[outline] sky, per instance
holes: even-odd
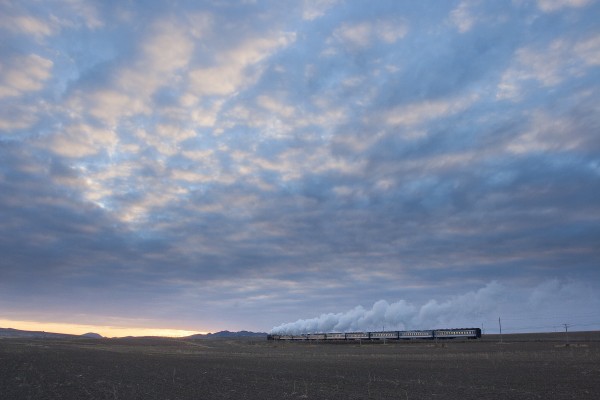
[[[600,329],[600,2],[596,0],[424,1],[382,0],[46,1],[0,0],[0,326],[119,336],[119,332],[180,334],[226,330],[283,331],[410,329],[484,327],[484,332],[507,332],[571,330]]]

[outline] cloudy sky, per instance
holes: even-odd
[[[404,329],[485,325],[491,333],[502,316],[504,331],[553,330],[568,322],[576,329],[600,329],[600,24],[599,0],[422,1],[297,0],[215,1],[39,1],[1,0],[0,11],[0,327],[33,327],[75,332],[82,329],[108,334],[117,329],[192,331],[298,329]]]

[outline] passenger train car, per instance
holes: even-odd
[[[307,340],[344,341],[367,340],[390,340],[449,339],[459,338],[468,339],[476,339],[481,337],[481,328],[459,328],[457,329],[416,330],[404,331],[386,331],[364,332],[330,333],[314,333],[294,335],[285,335],[271,334],[267,336],[267,340],[281,340],[296,341]]]

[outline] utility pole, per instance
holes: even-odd
[[[568,328],[570,325],[571,324],[564,323],[563,325],[565,329],[566,341],[566,346],[569,346],[568,329]]]
[[[499,322],[499,327],[500,339],[501,344],[502,342],[502,332],[501,319],[500,316],[498,320]]]

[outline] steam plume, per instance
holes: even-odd
[[[561,324],[565,318],[571,318],[570,323],[576,322],[576,314],[584,314],[589,321],[590,313],[594,312],[600,315],[600,305],[600,298],[597,291],[587,284],[579,282],[560,282],[556,280],[549,280],[533,288],[511,287],[494,281],[476,291],[452,297],[442,302],[433,299],[421,305],[416,305],[406,300],[401,300],[390,304],[384,300],[379,300],[369,309],[359,306],[345,312],[322,314],[318,317],[282,324],[273,328],[270,333],[281,334],[296,334],[316,332],[339,332],[362,331],[393,330],[423,329],[465,327],[476,327],[485,322],[489,327],[496,326],[498,317],[503,314],[514,331],[532,331],[552,328]]]

